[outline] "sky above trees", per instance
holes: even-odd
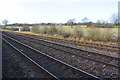
[[[8,19],[9,21],[9,23],[39,23],[43,22],[48,23],[46,22],[55,23],[64,23],[68,21],[66,20],[72,19],[76,19],[76,22],[79,22],[85,17],[89,18],[91,21],[95,22],[100,19],[109,20],[110,16],[114,13],[117,13],[118,7],[118,2],[119,0],[85,0],[0,0],[0,21],[2,21],[4,19]]]

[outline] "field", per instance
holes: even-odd
[[[19,28],[23,26],[21,26],[6,26],[6,28]]]
[[[46,36],[58,38],[63,38],[64,40],[64,38],[72,40],[82,41],[87,42],[91,42],[110,44],[119,44],[117,43],[118,39],[118,28],[88,28],[76,26],[72,26],[74,27],[72,28],[69,26],[33,26],[30,30],[29,27],[25,27],[21,30],[26,31],[28,31],[39,34]]]
[[[30,31],[34,33],[45,34],[49,35],[53,37],[61,38],[65,38],[74,40],[83,41],[90,41],[90,42],[94,41],[98,43],[102,41],[104,42],[115,43],[113,42],[117,43],[118,39],[118,28],[98,28],[90,27],[92,28],[88,27],[85,27],[84,25],[82,26],[72,26],[74,27],[68,26],[32,26],[31,30],[29,25],[29,27],[15,26],[6,26],[6,28],[21,28],[21,31]]]
[[[120,25],[116,26],[113,26],[114,28],[119,27],[120,29]]]
[[[49,34],[56,35],[54,34],[61,35],[65,38],[71,37],[80,38],[90,39],[94,40],[103,41],[117,41],[118,39],[118,28],[82,28],[77,26],[73,26],[73,28],[72,28],[69,26],[34,26],[31,31],[36,33]]]

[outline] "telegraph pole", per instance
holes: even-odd
[[[118,3],[118,23],[120,23],[120,0]]]

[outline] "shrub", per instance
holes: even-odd
[[[102,31],[102,40],[107,41],[117,41],[118,37],[118,34],[115,34],[114,30],[113,32],[112,29],[108,28],[103,30]]]
[[[24,26],[26,27],[22,27],[21,30],[22,31],[30,31],[30,30],[29,26]]]
[[[49,26],[48,31],[47,33],[50,34],[57,34],[57,30],[56,26]]]
[[[62,34],[64,38],[70,37],[71,35],[71,34],[67,32],[63,32]]]
[[[46,34],[47,34],[48,28],[46,26],[42,26],[40,27],[39,28],[39,33]]]
[[[73,32],[73,36],[75,37],[82,38],[83,37],[83,33],[82,29],[74,29]]]
[[[117,41],[118,39],[118,33],[117,31],[116,33],[117,29],[109,28],[81,28],[77,27],[77,30],[74,26],[74,28],[68,28],[67,26],[67,29],[65,28],[66,26],[40,26],[36,25],[38,26],[33,26],[31,31],[35,33],[50,34],[54,35],[55,34],[61,35],[65,38],[70,37],[82,38],[82,37],[86,39],[89,39],[99,41]]]
[[[100,40],[101,33],[99,29],[95,28],[90,28],[92,29],[88,29],[87,32],[87,37],[86,38],[94,40]]]
[[[37,25],[33,26],[31,31],[35,33],[40,33],[40,27],[42,26],[38,26]]]
[[[90,28],[92,29],[88,29],[87,32],[87,36],[85,36],[85,38],[94,40],[105,41],[115,41],[117,39],[113,39],[114,35],[114,32],[113,34],[112,29],[104,28],[105,29],[99,28]]]

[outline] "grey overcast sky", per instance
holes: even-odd
[[[57,23],[63,23],[67,22],[67,20],[75,18],[78,21],[76,22],[80,22],[82,18],[87,17],[92,21],[95,22],[99,19],[109,20],[110,16],[114,13],[117,13],[118,7],[118,1],[120,0],[0,0],[0,21],[1,21],[4,19],[8,19],[9,21],[9,23],[39,23],[43,22],[48,23],[48,22]],[[0,23],[1,25],[1,22]]]

